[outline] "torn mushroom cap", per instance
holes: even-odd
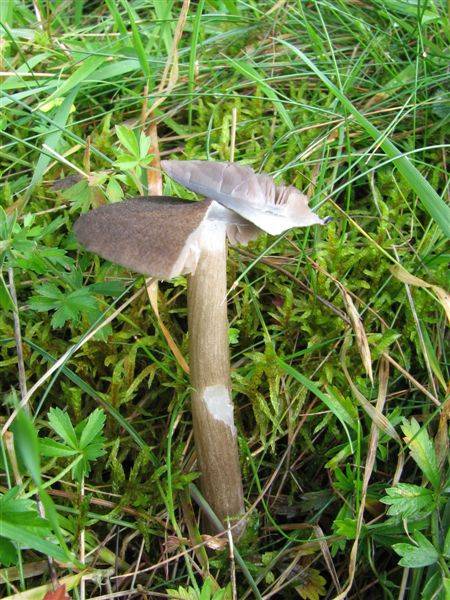
[[[170,279],[176,275],[194,273],[201,251],[209,248],[213,251],[217,246],[222,247],[225,242],[225,234],[234,243],[246,243],[257,236],[260,231],[241,217],[211,200],[193,203],[170,197],[158,196],[131,199],[98,208],[80,216],[74,227],[75,234],[79,242],[89,250],[106,259],[143,274],[163,279]]]
[[[308,198],[294,187],[277,186],[272,177],[266,174],[257,174],[249,167],[231,163],[195,160],[191,161],[168,160],[161,162],[162,167],[170,177],[187,188],[208,198],[215,200],[224,206],[234,211],[263,230],[273,235],[277,235],[291,228],[325,223],[308,206]]]

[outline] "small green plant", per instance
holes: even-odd
[[[450,521],[448,511],[450,496],[450,480],[444,481],[435,448],[426,428],[413,419],[409,420],[403,419],[402,428],[410,455],[419,468],[424,480],[424,485],[420,486],[413,484],[401,483],[386,489],[386,494],[380,501],[389,506],[387,513],[393,525],[400,520],[405,531],[404,540],[392,545],[393,550],[401,557],[398,565],[414,569],[427,568],[425,588],[427,592],[422,598],[432,598],[436,600],[447,600],[450,587],[450,572],[447,561],[450,557]]]
[[[149,153],[151,145],[151,140],[142,130],[139,135],[134,131],[123,125],[117,125],[115,131],[122,147],[116,148],[116,155],[115,166],[128,175],[131,183],[135,185],[140,194],[144,194],[145,184],[142,177],[146,176],[145,170],[153,159],[153,154]]]
[[[46,490],[46,485],[42,477],[41,458],[38,435],[32,419],[23,410],[19,410],[12,427],[12,434],[15,448],[10,448],[8,458],[4,442],[1,446],[2,451],[1,459],[10,484],[12,471],[18,483],[0,497],[0,536],[7,540],[4,545],[6,549],[2,559],[8,564],[18,562],[21,549],[30,547],[60,560],[72,563],[76,562],[66,543],[63,532],[60,526],[56,506]],[[41,503],[41,511],[45,518],[41,518],[28,500],[35,495]],[[14,394],[12,394],[13,403],[17,404]]]
[[[5,283],[4,272],[9,268],[15,268],[24,269],[38,275],[42,275],[51,272],[58,273],[58,268],[63,267],[69,269],[74,265],[73,259],[69,257],[64,249],[47,247],[43,242],[44,238],[56,232],[65,223],[62,217],[56,218],[47,225],[37,224],[34,214],[25,214],[19,223],[18,217],[15,211],[8,215],[0,205],[0,306],[5,309],[12,310],[13,304],[9,290]]]
[[[103,430],[106,417],[104,411],[98,408],[82,421],[74,427],[67,412],[57,408],[52,408],[49,412],[48,423],[50,428],[61,438],[62,442],[49,438],[42,439],[40,443],[41,455],[48,457],[71,458],[73,462],[72,473],[73,479],[80,482],[89,474],[92,462],[105,454]]]
[[[113,296],[120,294],[123,290],[123,286],[118,282],[104,282],[100,284],[96,283],[85,285],[83,279],[83,275],[78,269],[73,269],[68,273],[62,273],[58,283],[46,282],[35,287],[35,294],[29,298],[29,308],[37,312],[47,312],[52,314],[51,324],[54,329],[63,327],[67,324],[72,328],[76,328],[84,316],[90,326],[101,317],[102,313],[98,298],[98,294]],[[110,328],[103,332],[103,336],[110,332]]]
[[[231,600],[232,597],[231,592],[231,585],[228,585],[224,588],[217,588],[217,584],[215,584],[211,578],[206,578],[201,589],[202,590],[197,590],[190,586],[187,588],[180,586],[176,589],[167,589],[166,592],[170,599],[183,600]]]
[[[0,495],[0,564],[7,566],[18,564],[20,550],[30,548],[62,562],[74,562],[74,557],[68,550],[56,507],[46,490],[47,485],[42,479],[41,457],[70,458],[69,469],[64,470],[60,476],[53,479],[53,484],[70,469],[72,477],[82,488],[85,476],[89,475],[92,462],[105,454],[103,430],[105,422],[105,415],[103,409],[96,409],[89,416],[74,427],[67,413],[58,408],[49,410],[48,425],[63,442],[50,438],[39,439],[34,423],[24,411],[19,412],[13,425],[14,453],[15,474],[16,478],[23,478],[23,482]],[[10,462],[3,444],[2,465],[10,471]],[[34,495],[42,504],[43,517],[39,512]]]
[[[50,556],[60,561],[67,561],[67,555],[58,545],[49,521],[39,515],[35,500],[23,498],[20,486],[15,486],[5,493],[0,495],[0,565],[7,566],[19,564],[19,551],[23,548],[30,548],[45,555]]]

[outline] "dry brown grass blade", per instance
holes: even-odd
[[[188,13],[190,4],[190,0],[183,0],[183,3],[175,30],[171,49],[167,59],[166,63],[160,83],[158,87],[158,94],[161,94],[152,104],[146,117],[155,111],[155,109],[163,103],[178,81],[179,70],[178,65],[178,45],[182,36]]]
[[[151,140],[151,144],[148,152],[153,155],[152,161],[151,161],[147,170],[147,183],[149,195],[162,195],[163,190],[162,177],[160,162],[160,156],[158,135],[157,128],[157,124],[152,112],[149,114],[150,124],[148,128],[147,134]]]
[[[368,451],[364,472],[360,508],[359,506],[356,528],[356,535],[350,555],[348,584],[344,590],[333,599],[335,600],[344,600],[353,585],[356,569],[358,545],[362,527],[368,486],[374,468],[379,432],[379,426],[374,420],[371,427]],[[377,413],[382,414],[386,398],[389,378],[389,364],[385,359],[381,359],[379,370],[379,389],[376,407]]]
[[[162,321],[159,313],[157,296],[158,292],[158,283],[156,280],[152,280],[146,287],[148,296],[153,310],[158,321],[159,326],[167,342],[169,347],[178,363],[185,372],[189,374],[189,367],[181,352],[172,337],[170,333]]]
[[[438,460],[440,468],[443,469],[449,456],[449,447],[448,424],[450,417],[450,395],[448,395],[447,399],[442,405],[442,409],[439,418],[438,430],[435,438]],[[450,392],[449,388],[448,392]]]
[[[163,186],[162,185],[162,177],[160,161],[159,138],[158,139],[157,122],[153,112],[148,112],[147,106],[148,104],[148,87],[146,86],[144,90],[144,99],[141,114],[141,126],[144,131],[146,127],[146,119],[149,118],[150,122],[148,127],[147,134],[151,141],[148,153],[154,156],[151,161],[147,170],[147,187],[149,195],[162,195]]]
[[[204,577],[208,576],[212,577],[209,571],[208,555],[203,545],[198,548],[198,544],[202,542],[202,538],[206,542],[199,533],[195,518],[194,512],[189,494],[186,492],[181,495],[181,504],[184,522],[188,530],[189,538],[186,543],[193,547],[197,559],[202,568]]]
[[[341,357],[341,366],[354,396],[368,415],[372,421],[377,427],[396,441],[401,445],[401,440],[394,427],[379,409],[368,401],[355,384],[352,379],[345,363],[346,355],[346,351],[348,346],[349,340],[347,335],[342,346]]]
[[[26,563],[22,565],[22,574],[25,580],[26,579],[44,574],[48,568],[48,562],[45,560],[40,560]],[[18,567],[11,567],[7,568],[0,569],[0,583],[11,582],[15,581],[20,580],[21,574]]]
[[[4,442],[6,450],[11,466],[14,478],[15,484],[20,486],[23,482],[19,467],[15,450],[14,440],[14,436],[12,432],[6,431],[4,438]]]
[[[366,333],[359,313],[350,295],[342,284],[338,284],[339,288],[341,292],[346,310],[351,322],[352,327],[356,337],[357,346],[366,372],[371,382],[373,383],[372,361],[370,349],[368,342]]]
[[[332,579],[338,593],[340,593],[342,589],[338,577],[332,558],[329,548],[329,546],[325,538],[323,531],[319,525],[315,525],[313,526],[321,551],[323,556],[327,567]]]
[[[381,355],[389,362],[415,387],[422,393],[430,399],[435,405],[439,407],[441,406],[441,402],[419,382],[403,367],[394,359],[385,352]]]
[[[13,312],[14,334],[17,355],[19,383],[21,398],[25,397],[27,392],[26,374],[25,369],[22,340],[20,319],[19,314],[19,310],[15,286],[14,279],[14,272],[12,267],[8,268],[9,288],[10,294],[14,305]]]
[[[415,276],[399,265],[390,267],[391,272],[396,278],[404,283],[409,285],[426,289],[431,289],[437,297],[444,308],[448,320],[450,323],[450,294],[440,286],[431,284],[422,279]]]

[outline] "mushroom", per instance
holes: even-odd
[[[266,174],[257,174],[249,167],[233,163],[196,160],[191,161],[170,160],[161,162],[162,167],[171,178],[194,192],[212,199],[243,217],[264,231],[272,235],[278,235],[291,228],[325,223],[316,214],[309,209],[307,197],[294,187],[290,186],[276,185],[272,177]]]
[[[294,188],[275,185],[272,178],[267,175],[257,175],[249,168],[234,164],[203,161],[163,161],[162,166],[169,176],[195,192],[208,196],[205,201],[189,202],[166,196],[136,198],[98,208],[80,216],[74,228],[78,240],[89,250],[109,260],[143,274],[166,280],[182,274],[189,276],[188,293],[188,319],[193,425],[195,444],[203,494],[214,512],[223,524],[230,520],[234,537],[238,538],[245,528],[243,490],[231,393],[226,294],[227,290],[226,277],[227,238],[233,243],[246,243],[264,231],[275,235],[291,228],[324,222],[308,208],[307,198]]]

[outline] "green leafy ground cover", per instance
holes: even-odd
[[[445,600],[450,592],[449,482],[446,324],[449,215],[446,158],[448,150],[448,17],[446,3],[409,0],[342,1],[202,0],[131,0],[28,2],[1,1],[0,158],[1,345],[2,439],[0,458],[0,586],[2,598],[27,590],[26,598],[42,598],[54,575],[63,580],[75,598],[127,596],[186,598],[396,598]],[[208,538],[198,524],[198,497],[190,422],[188,377],[168,345],[141,278],[80,249],[72,233],[73,223],[82,210],[144,193],[154,184],[155,124],[162,157],[237,160],[307,191],[319,215],[333,217],[327,226],[289,232],[279,238],[263,237],[246,248],[229,248],[229,307],[233,378],[249,527],[231,559],[226,537]],[[159,316],[187,359],[185,278],[158,287]],[[193,197],[166,179],[163,191]],[[22,397],[30,410],[13,416]],[[18,310],[14,326],[15,287]]]

